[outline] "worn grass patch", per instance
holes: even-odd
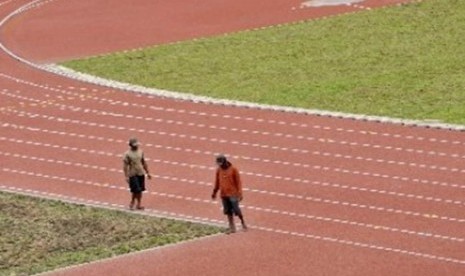
[[[150,217],[118,211],[95,208],[4,193],[0,193],[0,275],[30,275],[62,267],[91,261],[158,246],[165,245],[221,232],[220,228],[185,222]]]
[[[209,96],[261,103],[415,119],[436,119],[444,122],[465,124],[465,35],[465,0],[426,0],[398,7],[391,7],[303,23],[176,44],[153,47],[145,50],[69,62],[63,65],[82,71],[108,78],[145,86]]]

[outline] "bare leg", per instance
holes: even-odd
[[[144,209],[141,205],[142,197],[142,193],[138,193],[136,198],[137,202],[136,208],[140,210]]]
[[[131,201],[129,206],[130,210],[133,210],[134,208],[135,201],[137,196],[136,195],[135,193],[131,193]]]
[[[244,217],[243,216],[241,212],[239,215],[238,213],[238,216],[241,222],[243,230],[247,230],[248,229],[245,223]]]
[[[229,227],[228,234],[231,233],[235,233],[236,231],[234,220],[234,219],[233,215],[228,215],[228,219]]]

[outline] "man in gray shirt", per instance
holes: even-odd
[[[142,192],[146,190],[145,187],[145,176],[146,174],[148,179],[151,179],[147,164],[144,158],[144,154],[140,147],[139,141],[135,138],[131,138],[129,141],[129,145],[130,149],[124,154],[123,161],[123,170],[125,175],[126,181],[129,185],[130,191],[132,196],[131,201],[129,205],[130,210],[134,210],[134,204],[136,204],[136,209],[141,210],[145,208],[141,206],[142,196]]]

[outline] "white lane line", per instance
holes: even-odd
[[[434,256],[436,260],[437,259],[443,261],[456,261],[458,260],[442,257],[437,258],[437,256]],[[421,256],[429,258],[431,258],[432,255],[426,254],[426,255],[421,253],[417,253],[413,255],[416,256]],[[8,18],[12,15],[17,14],[20,9],[17,10],[17,11],[11,14]],[[379,245],[375,247],[368,247],[371,248],[376,249],[380,249]],[[307,235],[307,237],[314,239],[317,237],[315,236],[311,236],[311,237]],[[402,251],[393,251],[396,252],[404,253],[404,250],[400,250]],[[322,239],[325,240],[334,241],[334,239]],[[279,232],[277,231],[279,233],[289,233],[286,231],[287,232],[279,231]],[[343,242],[341,243],[346,244],[348,244],[349,243]],[[459,263],[464,263],[464,261],[460,261]],[[1,22],[4,24],[5,20]],[[355,244],[352,242],[350,242],[350,244]],[[26,7],[28,6],[24,6],[22,7]],[[354,243],[357,244],[359,243]]]
[[[452,188],[465,189],[465,185],[434,180],[421,179],[395,175],[358,171],[334,167],[315,165],[309,165],[303,164],[302,167],[308,169],[345,174],[367,177],[371,177],[383,179],[390,179],[397,182],[417,183],[418,184]],[[0,137],[0,141],[6,141],[34,146],[48,147],[56,149],[68,150],[78,152],[89,153],[108,156],[118,156],[118,154],[98,151],[81,148],[55,145],[53,145],[46,143],[36,142],[28,140],[26,141],[4,137]],[[244,174],[278,180],[291,181],[297,183],[306,183],[306,180],[299,179],[295,179],[288,177],[279,176],[262,174],[260,175],[250,172],[243,172]],[[155,134],[155,131],[147,131],[133,128],[135,129],[130,129],[131,132],[138,133],[146,133]],[[206,169],[210,170],[211,168],[206,166],[187,164],[188,167],[196,167],[202,169]],[[102,127],[111,127],[111,126],[102,124]],[[170,137],[175,137],[172,133]],[[118,126],[117,130],[121,130]],[[162,162],[168,162],[167,160]],[[73,120],[69,122],[75,121]]]
[[[322,143],[328,143],[339,144],[349,146],[355,146],[370,147],[380,149],[384,149],[400,151],[413,152],[424,154],[424,150],[419,150],[388,147],[380,145],[372,145],[367,143],[361,144],[355,142],[341,141],[329,139],[316,138],[316,137],[300,135],[294,135],[276,132],[271,133],[245,129],[229,128],[223,126],[209,125],[205,125],[193,123],[188,123],[183,121],[167,120],[142,116],[137,116],[129,114],[106,112],[101,110],[78,107],[63,104],[59,104],[48,101],[43,101],[44,104],[50,106],[56,106],[63,109],[68,109],[74,112],[92,113],[101,116],[110,116],[118,118],[123,118],[153,122],[178,125],[186,125],[190,127],[207,128],[216,130],[229,131],[241,133],[247,133],[257,135],[273,136],[282,138],[293,139],[308,141],[314,141]],[[39,100],[10,94],[12,93],[2,92],[2,94],[19,99],[32,101],[35,102],[42,102]],[[434,151],[429,151],[428,154],[434,154]]]
[[[23,12],[25,12],[32,9],[36,9],[40,8],[45,5],[49,4],[53,2],[57,1],[59,0],[47,0],[39,2],[38,2],[31,5],[22,11]]]
[[[68,95],[71,95],[86,99],[92,100],[98,102],[107,102],[112,105],[129,106],[137,107],[139,109],[151,109],[151,110],[184,114],[186,113],[190,115],[212,117],[218,117],[228,119],[240,120],[249,122],[252,121],[259,123],[264,123],[281,125],[304,128],[310,128],[328,131],[333,131],[351,133],[351,134],[356,133],[363,135],[368,135],[410,140],[425,141],[436,143],[458,145],[465,145],[464,141],[430,138],[414,135],[404,135],[388,133],[383,133],[367,130],[362,130],[348,129],[340,127],[333,128],[328,126],[324,126],[311,124],[290,122],[256,118],[250,117],[245,117],[234,115],[209,113],[180,109],[166,108],[154,105],[148,105],[137,103],[129,103],[125,101],[119,101],[88,95],[84,95],[67,91],[60,88],[54,88],[47,85],[43,85],[20,79],[0,73],[0,76],[5,78],[31,86]],[[70,89],[75,90],[76,88],[70,86]],[[156,99],[156,97],[148,96],[149,98]]]
[[[103,207],[109,209],[128,210],[126,205],[111,203],[107,202],[81,198],[74,196],[73,197],[55,193],[41,191],[10,186],[0,185],[0,190],[11,192],[19,193],[23,194],[43,197],[49,199],[58,199],[62,200],[66,202],[84,204],[91,206],[98,207]],[[190,215],[183,214],[172,212],[147,208],[142,212],[138,212],[138,214],[141,214],[171,219],[189,221],[199,223],[207,224],[217,226],[225,226],[224,221],[220,220],[213,219],[207,218],[202,218]]]
[[[343,159],[369,162],[383,164],[414,167],[416,168],[423,169],[445,171],[453,173],[465,173],[465,169],[456,168],[452,168],[445,166],[430,165],[391,160],[376,159],[360,156],[345,155],[337,153],[314,151],[309,151],[308,154],[332,158],[338,158]],[[55,131],[47,130],[35,127],[30,127],[8,123],[3,123],[1,127],[6,127],[28,131],[41,132],[51,134],[55,134],[63,136],[67,136],[85,138],[89,138],[89,136],[59,131]],[[263,159],[254,157],[231,155],[231,157],[235,158],[264,163],[271,163],[279,165],[299,167],[302,168],[310,168],[312,165],[279,160]],[[184,151],[191,153],[198,154],[213,155],[217,154],[216,152],[195,150],[196,149],[189,149],[177,147],[154,145],[149,143],[145,146],[169,150]],[[109,138],[101,137],[97,140],[104,141]],[[199,137],[197,138],[207,140],[207,137]],[[123,143],[125,142],[119,139],[118,143]],[[94,136],[90,136],[90,138],[95,138]],[[227,140],[222,141],[227,143]]]
[[[335,158],[348,160],[352,160],[370,162],[374,163],[390,165],[405,166],[422,169],[430,170],[434,170],[445,171],[453,173],[465,173],[465,169],[454,167],[452,168],[445,166],[429,165],[425,164],[408,162],[392,160],[377,158],[379,159],[375,159],[361,156],[345,155],[336,153],[326,152],[312,151],[311,154],[313,155],[317,155],[330,158]]]
[[[243,207],[251,210],[292,217],[301,218],[309,220],[321,221],[329,223],[339,224],[370,229],[372,230],[389,232],[415,236],[423,238],[428,238],[446,240],[459,243],[464,242],[464,238],[455,237],[451,236],[436,234],[429,232],[421,232],[405,229],[354,221],[343,219],[319,216],[293,212],[247,205],[243,203]],[[54,176],[46,175],[42,174],[16,170],[6,168],[2,171],[13,173],[17,173],[25,175],[68,182],[105,188],[121,190],[128,190],[126,188],[105,183],[104,184],[87,181],[82,181],[74,179]],[[164,197],[200,203],[211,204],[217,204],[216,201],[206,200],[198,198],[186,197],[166,193],[148,192],[149,195]],[[155,176],[158,178],[173,181],[180,181],[171,177]],[[193,183],[189,179],[189,183]],[[212,185],[208,185],[210,189]]]
[[[299,9],[309,9],[322,7],[335,6],[351,6],[358,9],[365,10],[371,10],[371,8],[360,4],[356,4],[359,2],[363,2],[365,0],[338,0],[340,1],[334,0],[310,0],[308,1],[304,1],[304,2],[300,4]],[[292,7],[292,10],[296,10],[298,8],[296,7]]]
[[[459,200],[438,198],[436,197],[429,197],[422,195],[397,192],[392,191],[361,187],[351,186],[342,184],[317,181],[308,181],[302,180],[302,182],[311,186],[325,187],[338,189],[342,189],[359,192],[376,194],[384,196],[392,196],[407,199],[412,199],[426,201],[436,203],[452,204],[453,205],[465,206],[465,202]],[[39,162],[43,162],[53,164],[58,164],[66,166],[71,166],[102,171],[104,172],[121,173],[120,169],[111,168],[83,163],[60,160],[40,157],[20,154],[0,151],[1,156],[17,158],[27,160],[31,160]],[[306,200],[306,197],[293,194],[289,194],[251,188],[244,188],[244,190],[262,194],[298,199],[302,200]],[[211,183],[208,183],[200,181],[190,180],[195,184],[203,186],[211,186]],[[169,165],[178,166],[179,162],[171,162]],[[263,177],[263,174],[253,174],[256,176]],[[191,166],[197,166],[193,164],[188,164]]]
[[[146,122],[152,122],[192,127],[213,129],[214,130],[227,131],[257,135],[276,137],[309,141],[314,142],[330,144],[336,144],[344,146],[380,149],[391,151],[411,153],[431,155],[465,159],[465,155],[461,155],[456,153],[450,154],[428,150],[428,151],[408,148],[396,147],[365,143],[360,143],[341,140],[327,139],[310,136],[296,135],[298,136],[276,132],[264,132],[253,130],[230,128],[223,126],[197,124],[192,122],[188,122],[157,118],[154,118],[109,112],[81,107],[76,107],[63,104],[58,104],[51,100],[38,100],[20,96],[13,95],[6,93],[10,97],[23,100],[28,100],[36,103],[41,106],[55,106],[63,110],[67,109],[74,112],[91,113],[101,116],[108,116],[115,117],[119,119],[123,118],[140,120]],[[305,149],[280,147],[268,145],[257,144],[263,148],[301,153],[308,153],[309,151]],[[41,116],[46,119],[54,120],[46,115],[13,110],[9,110],[9,113],[22,114],[27,114],[31,117]],[[455,172],[465,173],[465,169],[461,170],[453,167],[450,171]],[[426,167],[412,163],[408,163],[409,166],[422,168]],[[58,118],[55,120],[64,121],[70,121],[70,119]],[[198,139],[208,140],[210,138],[204,137],[198,137]],[[427,168],[442,170],[434,166],[430,166]],[[197,136],[190,135],[185,137],[191,139]],[[228,140],[222,139],[221,143],[228,143]],[[391,162],[392,164],[405,165],[401,164]],[[248,144],[243,141],[241,145]],[[6,92],[0,92],[3,96]],[[86,124],[93,126],[91,122]]]
[[[456,264],[465,265],[465,260],[419,252],[405,249],[401,249],[359,242],[350,240],[299,232],[268,227],[257,225],[249,225],[250,228],[262,231],[285,235],[315,240],[340,244],[353,247],[381,251],[398,254],[407,255],[412,257],[421,258]],[[56,199],[72,203],[85,204],[90,206],[114,209],[125,210],[125,206],[118,204],[111,204],[107,202],[98,201],[85,199],[77,197],[71,197],[59,194],[40,191],[29,189],[25,189],[1,185],[0,186],[0,190],[36,196],[40,196],[52,199]],[[158,216],[175,219],[179,219],[184,220],[202,223],[206,223],[217,226],[225,224],[222,221],[203,217],[153,209],[147,208],[142,214]]]
[[[323,155],[319,152],[311,152],[305,149],[289,148],[259,144],[258,143],[252,144],[246,142],[234,141],[230,141],[223,139],[212,138],[181,134],[158,131],[146,130],[130,128],[129,131],[148,133],[156,135],[168,135],[172,137],[176,137],[186,139],[215,142],[223,144],[230,143],[234,145],[258,147],[258,148],[267,149],[287,151],[303,154],[309,153]],[[17,110],[10,110],[9,113],[15,113],[18,117],[27,116],[32,119],[33,118],[40,117],[47,120],[53,120],[59,122],[68,122],[74,124],[79,124],[91,127],[109,128],[119,130],[126,130],[127,128],[121,126],[109,125],[69,119],[33,113],[16,111]],[[379,159],[375,162],[379,163],[381,162],[389,164],[406,165],[426,169],[433,169],[458,173],[465,173],[465,169],[442,167],[431,165],[408,163],[390,160],[385,160]],[[347,154],[344,158],[350,158],[358,160],[374,162],[374,160],[357,156],[355,157],[349,157]],[[402,148],[394,148],[394,150],[398,151],[402,150]],[[463,156],[455,155],[453,157],[463,158]],[[357,143],[350,143],[349,146],[357,145]],[[438,154],[434,152],[427,152],[430,154]],[[2,124],[7,128],[8,123]],[[326,142],[332,143],[332,140],[327,140]],[[341,142],[341,144],[346,144],[345,142]],[[319,142],[323,142],[320,138]],[[326,155],[330,153],[322,153]],[[334,157],[338,157],[336,154]]]
[[[398,181],[411,182],[436,186],[456,188],[464,189],[465,186],[457,184],[451,183],[442,182],[425,180],[418,179],[414,179],[407,177],[402,177],[379,174],[375,173],[365,172],[353,171],[337,168],[321,166],[316,165],[309,168],[310,169],[335,172],[354,175],[369,176],[388,179],[392,179]],[[308,180],[289,177],[280,176],[265,174],[257,174],[252,172],[242,171],[242,174],[252,176],[257,176],[262,178],[279,180],[297,183],[303,183],[305,184],[310,183]],[[206,170],[212,170],[209,166],[198,165],[194,164],[180,163],[176,163],[175,165],[186,167],[203,169]],[[165,160],[158,160],[154,159],[153,162],[162,163],[170,165],[172,162]]]
[[[424,127],[432,127],[441,129],[445,129],[461,131],[465,131],[465,126],[440,123],[433,123],[421,121],[398,119],[385,117],[351,114],[339,112],[332,112],[320,110],[315,110],[278,106],[267,105],[245,102],[226,100],[222,100],[206,97],[202,97],[181,93],[148,88],[104,79],[86,74],[79,73],[61,66],[51,65],[36,66],[43,70],[56,74],[85,82],[132,92],[140,93],[145,95],[149,94],[160,97],[164,97],[172,99],[178,99],[198,103],[202,103],[229,106],[243,108],[252,108],[258,110],[267,110],[306,115],[313,115],[343,119],[351,119],[363,121],[368,121],[380,123],[386,123]]]
[[[464,223],[465,219],[445,216],[443,215],[424,213],[414,211],[391,208],[382,206],[361,204],[345,201],[338,201],[314,197],[306,196],[301,198],[303,199],[317,203],[324,204],[339,206],[349,207],[353,208],[379,212],[384,213],[395,214],[413,217],[447,221],[449,222]],[[69,182],[83,183],[85,184],[93,182],[89,181],[85,181],[66,178],[63,177],[49,176],[53,179],[61,180],[65,180]],[[20,171],[12,169],[6,168],[1,169],[6,172],[23,174],[28,175],[38,176],[37,174],[25,171]],[[123,189],[127,190],[127,188],[119,187]],[[112,185],[110,184],[104,184],[107,185]]]
[[[0,6],[2,6],[10,3],[14,1],[15,0],[5,0],[7,1],[0,2]]]
[[[413,167],[417,167],[421,169],[432,169],[457,173],[465,173],[465,169],[441,167],[430,165],[411,163],[406,163],[390,160],[385,160],[379,159],[374,162],[381,163],[385,163],[403,166],[406,165]],[[106,127],[99,124],[92,123],[54,117],[32,113],[15,111],[11,111],[11,113],[26,115],[32,118],[39,116],[48,120],[52,120],[69,122],[82,124],[94,127],[96,126],[101,127]],[[287,151],[298,153],[311,153],[311,154],[327,156],[330,154],[330,157],[339,157],[330,153],[310,152],[308,150],[300,149],[292,149],[281,147],[257,144],[252,144],[251,146],[269,149]],[[205,141],[225,143],[230,142],[227,140],[210,139],[206,137],[189,136],[173,133],[169,133],[172,137],[177,135],[184,138]],[[346,155],[344,158],[349,158],[364,161],[373,162],[374,160],[368,158],[358,157],[351,157]],[[342,140],[339,144],[353,146],[359,145],[356,143],[348,143]],[[317,142],[330,143],[335,143],[331,140],[318,139]],[[234,141],[230,143],[250,146],[250,144],[242,142]],[[400,148],[396,148],[386,147],[386,149],[391,150],[400,151],[404,149]],[[450,157],[458,158],[456,157],[462,158],[456,154]],[[175,124],[182,125],[182,122],[175,122]],[[363,144],[362,147],[367,147],[371,145]],[[428,154],[438,154],[434,152],[428,152]],[[160,134],[167,135],[163,132],[157,132]],[[406,152],[411,152],[412,150],[407,149]],[[125,127],[119,127],[122,131]],[[111,126],[113,129],[118,127]],[[191,126],[196,124],[190,123]],[[173,123],[170,119],[169,123]],[[155,131],[153,134],[157,134]]]

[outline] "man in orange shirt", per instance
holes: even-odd
[[[211,198],[216,199],[217,192],[220,190],[220,194],[222,201],[224,214],[228,217],[229,228],[227,233],[235,233],[236,231],[233,214],[234,215],[238,216],[241,221],[243,230],[247,230],[247,228],[240,208],[238,203],[243,200],[242,189],[242,185],[238,171],[227,159],[223,154],[216,157],[216,161],[218,168],[216,172],[215,185]]]

